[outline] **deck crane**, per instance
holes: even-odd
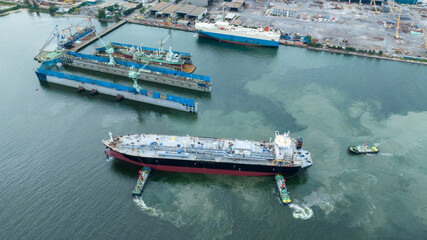
[[[162,38],[159,42],[159,46],[160,45],[159,51],[163,52],[164,51],[163,44],[167,41],[170,36],[169,34],[165,39],[166,40],[162,40]]]
[[[400,20],[401,12],[401,8],[399,8],[399,13],[397,21],[396,29],[396,33],[395,38],[397,39],[401,38],[399,36],[399,30]]]
[[[95,33],[97,37],[101,42],[105,48],[106,53],[109,55],[109,63],[107,64],[111,65],[115,65],[115,63],[114,59],[112,55],[114,53],[114,49],[110,42],[109,42],[106,44],[96,32]]]

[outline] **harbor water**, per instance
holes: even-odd
[[[240,46],[199,38],[195,33],[172,31],[164,47],[171,45],[173,50],[191,53],[196,73],[212,77],[212,94],[204,93],[139,81],[142,88],[194,99],[199,103],[199,113],[193,114],[128,101],[116,102],[112,96],[93,96],[64,87],[39,82],[34,72],[38,65],[33,59],[57,23],[64,28],[83,19],[22,11],[0,17],[0,137],[0,204],[0,239],[168,239],[352,239],[424,239],[427,235],[426,173],[427,127],[427,66],[335,54],[282,46],[277,49]],[[116,135],[143,133],[222,137],[259,140],[270,140],[276,130],[282,132],[290,130],[292,137],[304,137],[304,148],[311,151],[314,165],[298,176],[287,180],[287,187],[293,202],[290,206],[282,206],[273,177],[246,177],[177,173],[152,171],[141,198],[134,198],[131,193],[137,179],[140,168],[118,160],[106,158],[101,140],[108,137],[109,131]],[[110,41],[157,47],[160,40],[167,37],[170,30],[127,24],[104,37],[104,41]],[[75,74],[132,86],[131,81],[126,78],[67,68]],[[346,146],[366,143],[376,145],[381,152],[376,155],[350,155]],[[97,41],[81,51],[89,55],[102,44]],[[112,24],[93,21],[98,32]]]

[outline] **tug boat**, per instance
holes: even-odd
[[[146,183],[149,175],[151,171],[151,168],[147,167],[144,167],[140,172],[139,170],[139,175],[137,183],[133,191],[132,190],[132,195],[138,196],[141,195],[141,194]]]
[[[279,192],[282,202],[282,203],[286,205],[291,203],[291,200],[285,184],[286,180],[285,179],[282,175],[278,174],[275,177],[276,182]]]
[[[356,154],[374,154],[379,152],[379,151],[376,146],[368,146],[365,144],[366,145],[350,146],[349,145],[348,150],[353,153]]]

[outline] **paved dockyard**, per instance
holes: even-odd
[[[317,7],[313,7],[313,1],[304,0],[288,4],[281,2],[271,1],[275,8],[279,6],[294,9],[298,12],[299,18],[292,18],[272,16],[269,15],[271,8],[267,8],[267,14],[265,14],[265,6],[264,1],[260,2],[249,0],[247,8],[237,15],[244,17],[244,23],[248,26],[263,26],[270,25],[280,29],[282,32],[299,33],[311,35],[315,39],[322,43],[333,45],[349,46],[361,49],[383,51],[388,54],[392,54],[398,56],[416,56],[426,57],[426,51],[423,47],[424,40],[422,34],[418,35],[411,35],[409,26],[414,25],[413,30],[417,24],[420,29],[427,29],[427,21],[422,19],[419,11],[410,5],[402,6],[399,35],[402,39],[395,39],[396,31],[395,24],[387,24],[387,22],[393,22],[393,17],[391,12],[385,12],[381,11],[377,14],[367,5],[352,4],[323,1],[315,1],[318,2],[323,2],[323,8]],[[398,15],[399,10],[394,10],[395,14]],[[377,8],[382,11],[382,6]],[[319,14],[320,18],[315,19]]]

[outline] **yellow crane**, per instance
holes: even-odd
[[[373,0],[375,12],[377,14],[379,14],[379,11],[377,9],[376,2],[377,1]]]
[[[425,29],[423,29],[424,41],[424,47],[426,51],[427,49],[427,31],[426,33]]]
[[[388,4],[393,17],[393,22],[395,20],[394,5],[394,0],[393,2],[393,6],[391,6],[389,1],[387,1],[387,5]]]
[[[401,7],[399,10],[398,20],[397,18],[396,33],[395,38],[397,39],[401,38],[399,36],[399,29],[400,21],[401,11]]]

